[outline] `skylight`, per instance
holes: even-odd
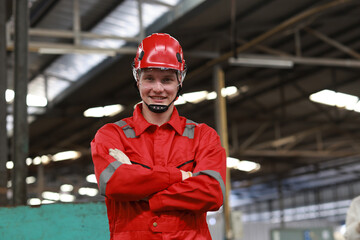
[[[323,90],[318,92],[310,95],[310,100],[316,102],[332,106],[335,106],[339,108],[344,108],[348,110],[353,111],[360,112],[360,102],[358,97],[353,95],[347,94],[326,89]]]

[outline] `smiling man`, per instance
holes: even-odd
[[[221,207],[224,198],[225,188],[224,184],[226,164],[226,157],[218,136],[214,130],[205,124],[198,124],[179,115],[174,103],[180,92],[186,73],[186,69],[182,48],[176,39],[167,34],[157,33],[146,37],[139,46],[133,65],[133,74],[143,103],[137,105],[132,116],[113,123],[107,124],[100,129],[91,143],[91,147],[96,176],[101,194],[105,196],[110,230],[110,238],[114,240],[123,239],[179,239],[183,240],[194,239],[198,240],[211,238],[206,221],[206,212],[217,210]]]

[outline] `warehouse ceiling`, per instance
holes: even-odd
[[[89,144],[98,128],[105,124],[131,115],[134,105],[140,101],[130,67],[140,38],[155,32],[166,32],[178,39],[183,47],[188,70],[182,94],[203,91],[214,92],[215,69],[223,70],[226,87],[236,87],[237,92],[226,97],[229,156],[243,160],[253,161],[261,165],[260,170],[250,173],[231,169],[232,192],[235,198],[244,202],[277,199],[279,192],[286,194],[324,188],[334,184],[348,184],[358,180],[360,157],[360,103],[356,104],[360,95],[360,20],[359,16],[360,2],[355,0],[312,1],[262,0],[222,1],[218,0],[142,1],[142,24],[140,24],[138,2],[134,0],[117,1],[113,0],[80,0],[78,8],[79,22],[74,24],[75,15],[74,0],[38,0],[31,3],[30,15],[29,93],[47,98],[47,107],[33,107],[28,109],[31,117],[30,132],[30,158],[76,149],[82,153],[81,157],[72,161],[51,162],[43,166],[46,179],[44,190],[56,191],[62,183],[72,184],[77,188],[94,185],[85,182],[85,177],[93,172]],[[197,103],[188,102],[177,106],[180,113],[193,121],[206,123],[216,129],[215,100],[204,100]],[[90,108],[107,106],[121,103],[123,110],[114,116],[98,118],[85,117],[83,113]],[[331,95],[322,98],[333,101],[331,106],[310,100],[311,95],[326,89]],[[353,108],[334,102],[342,93],[352,95]],[[30,164],[29,175],[36,176],[39,169],[38,165]],[[35,195],[37,186],[29,186],[29,193]],[[86,201],[100,198],[87,198],[78,196],[78,201]],[[9,59],[13,53],[9,44]],[[109,38],[101,39],[105,35]]]

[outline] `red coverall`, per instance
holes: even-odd
[[[221,207],[225,190],[226,154],[220,143],[219,137],[215,131],[205,124],[197,124],[180,116],[175,108],[169,121],[161,126],[152,125],[146,121],[141,112],[142,105],[138,104],[134,112],[133,116],[118,122],[104,125],[97,133],[91,144],[92,155],[95,168],[95,172],[101,194],[105,196],[111,238],[112,240],[139,239],[145,240],[154,239],[178,239],[182,240],[193,239],[199,240],[211,238],[206,221],[206,212],[217,210]],[[132,165],[122,164],[109,155],[109,148],[122,150],[131,159]],[[192,172],[194,176],[183,181],[180,169]]]

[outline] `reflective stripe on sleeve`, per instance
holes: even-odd
[[[110,163],[103,171],[100,176],[99,181],[99,186],[101,195],[105,196],[106,188],[107,183],[114,173],[119,166],[123,164],[122,163],[118,161],[113,161],[115,162]]]
[[[193,174],[193,176],[203,175],[207,175],[215,179],[219,182],[222,192],[223,197],[223,201],[225,201],[225,185],[223,180],[219,172],[217,172],[213,170],[205,170]]]

